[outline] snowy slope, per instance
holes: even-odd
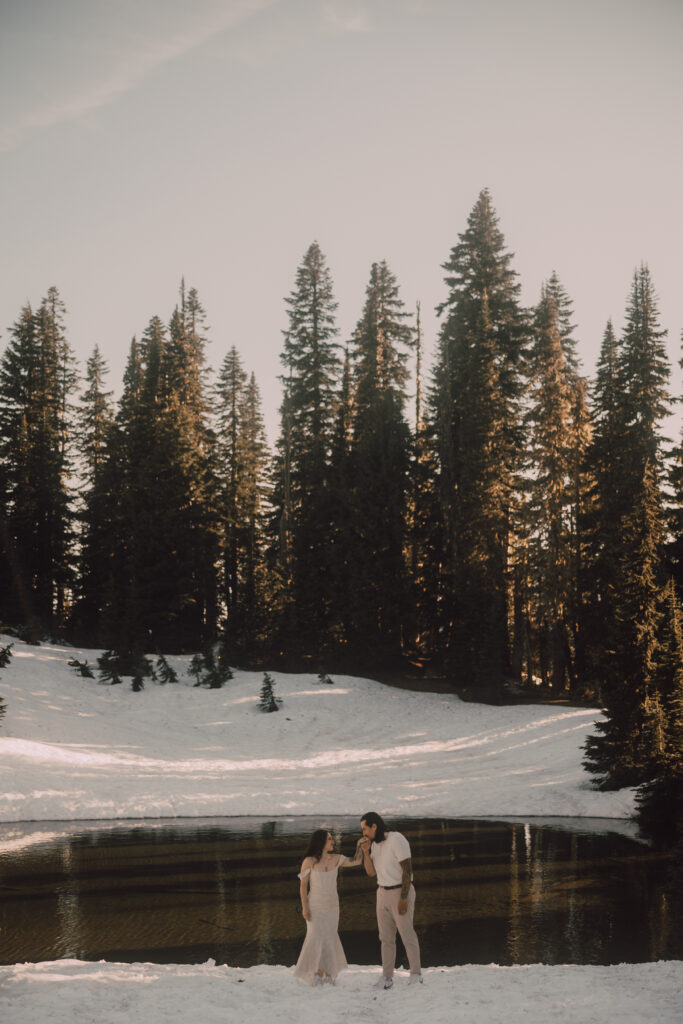
[[[600,715],[593,709],[540,706],[495,707],[462,702],[457,696],[405,691],[361,678],[336,676],[333,685],[319,684],[315,675],[271,673],[282,704],[279,713],[263,714],[257,706],[263,674],[241,671],[221,690],[196,689],[187,673],[189,658],[169,658],[182,675],[179,683],[162,686],[148,681],[144,690],[134,694],[128,681],[114,687],[80,677],[66,663],[73,657],[95,663],[98,652],[51,646],[31,647],[14,640],[13,659],[0,674],[0,691],[8,710],[0,726],[0,821],[247,815],[357,814],[372,807],[395,816],[573,816],[628,818],[633,812],[633,792],[597,793],[581,765],[583,744]]]

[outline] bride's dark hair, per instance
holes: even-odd
[[[324,829],[317,829],[311,836],[305,857],[312,857],[317,861],[321,860],[320,859],[330,833]]]

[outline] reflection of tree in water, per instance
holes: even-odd
[[[656,904],[657,920],[653,930],[657,937],[656,945],[653,951],[653,959],[683,959],[683,841],[672,850],[672,860]]]
[[[82,958],[84,946],[83,935],[84,926],[80,902],[80,885],[71,840],[63,843],[60,859],[64,880],[59,889],[57,900],[57,912],[59,920],[59,936],[58,945],[60,957],[78,959]]]
[[[217,843],[215,861],[216,900],[215,911],[215,918],[213,922],[213,929],[216,933],[216,939],[217,953],[214,957],[217,963],[224,961],[229,962],[225,945],[225,941],[230,932],[230,925],[231,917],[229,903],[232,888],[230,884],[226,854],[222,843]]]
[[[509,918],[506,944],[510,963],[517,963],[521,955],[521,939],[523,934],[522,915],[522,888],[520,880],[520,870],[518,848],[518,837],[521,830],[514,825],[511,830],[509,908]],[[529,826],[525,826],[525,832]]]
[[[253,926],[256,936],[256,963],[263,964],[272,964],[276,962],[273,938],[273,907],[270,900],[262,898],[257,905],[257,919]],[[266,894],[270,887],[266,886]]]
[[[586,932],[585,913],[583,899],[577,886],[572,885],[568,890],[566,902],[566,919],[565,936],[567,948],[571,951],[571,961],[581,963],[582,954],[583,938]],[[580,861],[580,850],[578,836],[570,834],[569,862],[574,877],[578,873]]]

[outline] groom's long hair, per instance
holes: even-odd
[[[372,811],[366,813],[361,816],[361,822],[365,821],[368,826],[377,825],[374,841],[376,843],[381,843],[385,839],[387,831],[389,831],[383,819],[378,813]]]

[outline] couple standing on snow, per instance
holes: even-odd
[[[422,983],[419,943],[413,925],[415,891],[412,882],[412,861],[409,843],[401,833],[388,830],[381,816],[375,812],[368,812],[361,817],[362,838],[358,841],[353,861],[334,851],[334,838],[325,829],[318,829],[313,834],[299,874],[302,912],[307,924],[306,938],[294,971],[294,975],[312,984],[334,983],[338,973],[348,965],[338,934],[339,904],[337,889],[338,868],[364,865],[367,875],[377,878],[377,917],[381,946],[383,974],[374,987],[389,990],[393,984],[397,929],[403,941],[410,965],[409,984]]]

